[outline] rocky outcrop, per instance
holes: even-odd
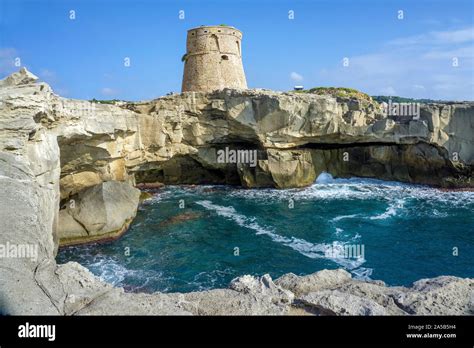
[[[80,182],[95,182],[107,179],[112,175],[125,178],[133,177],[140,183],[232,184],[250,187],[270,187],[285,188],[309,185],[324,170],[336,177],[361,176],[448,187],[472,187],[473,139],[473,126],[474,104],[432,104],[422,107],[420,119],[404,123],[398,123],[352,101],[339,102],[332,97],[307,94],[283,93],[256,90],[244,91],[226,90],[210,94],[193,93],[164,97],[147,103],[129,103],[122,107],[127,109],[123,115],[130,121],[129,109],[135,112],[136,126],[125,130],[116,131],[106,139],[96,140],[99,130],[91,138],[75,135],[67,140],[63,135],[58,138],[62,152],[62,197],[84,187]],[[248,164],[219,163],[216,152],[226,148],[258,152],[258,164],[254,168]],[[86,121],[103,122],[92,114],[80,119],[79,128]],[[84,148],[84,160],[78,161],[71,155]],[[115,106],[116,119],[122,115],[122,110]]]
[[[108,181],[88,188],[71,197],[64,205],[64,209],[59,211],[58,233],[60,245],[69,245],[106,239],[117,238],[126,230],[136,214],[140,196],[140,191],[126,182]]]
[[[35,76],[23,69],[0,83],[0,218],[2,222],[0,244],[32,248],[26,257],[0,257],[0,313],[5,314],[73,315],[101,314],[385,314],[473,314],[472,292],[474,280],[446,277],[418,281],[411,289],[386,287],[382,282],[365,282],[354,280],[344,271],[326,271],[303,277],[288,274],[274,282],[268,275],[258,278],[245,276],[232,282],[230,288],[183,294],[133,294],[104,283],[75,262],[57,266],[54,258],[58,244],[58,219],[62,239],[88,238],[91,232],[104,235],[121,229],[135,213],[138,192],[129,187],[137,182],[212,183],[230,183],[257,186],[293,187],[310,183],[324,168],[335,176],[358,175],[442,185],[471,186],[473,106],[469,104],[430,105],[422,109],[421,120],[399,125],[358,108],[357,104],[345,107],[332,97],[263,91],[221,91],[211,94],[187,93],[143,103],[131,103],[121,107],[61,98],[53,93],[48,85],[36,82]],[[216,162],[216,150],[224,147],[258,151],[258,165],[254,167],[244,164]],[[446,181],[434,174],[434,170],[442,172]],[[68,205],[73,198],[77,211]],[[349,162],[345,163],[345,152],[349,152]],[[60,199],[65,207],[60,213]]]
[[[12,74],[6,78],[2,80],[0,80],[0,87],[18,86],[30,84],[35,83],[38,79],[38,77],[30,72],[25,68],[24,67],[19,70],[19,71]]]
[[[311,185],[322,171],[317,172],[312,159],[312,155],[311,151],[299,150],[284,150],[268,149],[266,152],[267,159],[263,160],[259,160],[256,167],[244,166],[243,165],[238,167],[241,179],[242,185],[246,187],[274,187],[279,188],[298,187],[302,187]]]
[[[23,70],[4,80],[0,93],[3,131],[11,133],[0,138],[2,148],[14,153],[25,145],[25,141],[37,131],[58,138],[61,165],[60,194],[64,200],[88,187],[112,180],[134,183],[197,184],[230,184],[251,187],[270,187],[285,188],[309,185],[324,170],[336,177],[363,176],[448,187],[472,187],[472,166],[474,159],[474,103],[429,104],[421,107],[420,119],[401,123],[383,116],[375,103],[370,104],[365,100],[338,98],[326,95],[275,92],[264,90],[225,90],[212,93],[188,93],[164,97],[147,102],[114,105],[67,99],[54,95],[49,86],[43,83],[35,83],[31,73]],[[222,163],[218,161],[217,151],[226,148],[258,152],[258,164],[252,167],[247,163]],[[17,137],[15,132],[21,132],[27,137]]]
[[[443,276],[431,279],[423,279],[415,282],[411,288],[399,287],[388,287],[381,281],[364,282],[352,279],[350,274],[343,269],[333,271],[325,270],[306,276],[297,276],[293,274],[288,274],[274,281],[278,286],[291,291],[295,291],[295,304],[314,314],[325,315],[474,315],[474,280]]]

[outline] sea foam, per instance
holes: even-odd
[[[319,243],[315,244],[300,238],[283,236],[278,234],[271,228],[262,226],[256,222],[254,217],[250,217],[237,213],[233,207],[229,206],[223,206],[215,204],[208,200],[202,200],[195,203],[209,210],[215,211],[217,215],[221,216],[236,222],[239,226],[247,228],[255,231],[256,235],[265,235],[271,238],[271,240],[291,248],[303,255],[310,258],[325,258],[331,260],[340,265],[350,270],[358,267],[365,262],[365,259],[349,259],[343,258],[344,248],[344,243],[340,241],[335,241],[331,244],[327,243]],[[327,256],[328,249],[332,249],[332,257]]]

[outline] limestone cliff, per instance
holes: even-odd
[[[45,83],[36,84],[25,76],[21,85],[5,82],[1,90],[4,131],[13,135],[17,128],[23,137],[3,135],[0,139],[1,148],[13,154],[20,153],[28,138],[39,139],[41,135],[57,137],[60,149],[61,177],[61,198],[65,199],[88,187],[107,181],[182,183],[224,183],[254,187],[269,186],[284,188],[308,185],[324,170],[336,177],[362,176],[449,187],[472,187],[471,172],[474,159],[474,106],[471,102],[422,105],[420,119],[403,124],[382,116],[376,104],[367,104],[356,99],[338,100],[333,97],[313,94],[281,93],[264,90],[225,90],[212,93],[188,93],[164,97],[152,101],[116,106],[62,98],[54,94]],[[254,167],[217,162],[216,150],[225,148],[258,150],[258,165]]]
[[[350,294],[350,314],[472,314],[472,301],[469,297],[474,280],[441,276],[430,282],[420,281],[411,288],[388,288],[381,284],[355,281],[337,271],[300,278],[289,275],[275,283],[267,276],[260,278],[244,277],[233,282],[230,288],[187,294],[130,294],[100,281],[80,265],[73,263],[58,266],[54,259],[59,237],[64,237],[72,231],[63,229],[58,237],[58,219],[67,213],[74,221],[65,216],[79,234],[94,231],[106,234],[122,228],[134,214],[135,204],[128,207],[120,227],[111,223],[103,190],[103,182],[218,183],[242,184],[249,187],[272,186],[282,188],[309,185],[323,169],[337,176],[355,175],[447,186],[472,186],[473,142],[473,104],[434,104],[423,107],[420,120],[400,125],[379,115],[375,106],[370,107],[351,101],[349,105],[330,96],[306,95],[253,90],[245,91],[225,90],[210,94],[186,93],[141,103],[131,103],[120,106],[99,104],[58,97],[46,83],[37,83],[34,75],[23,69],[0,82],[0,244],[39,246],[36,258],[0,258],[0,312],[10,314],[286,314],[298,313],[341,314]],[[217,163],[215,150],[224,147],[258,150],[258,164],[254,167],[244,164]],[[97,221],[90,221],[91,214],[58,210],[74,197],[89,210],[89,199],[104,212]],[[124,200],[138,200],[138,194],[125,188]],[[433,296],[447,298],[443,305],[432,303]]]

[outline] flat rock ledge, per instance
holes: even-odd
[[[366,141],[399,139],[408,128],[378,130],[387,120],[377,120],[369,113],[359,129],[347,124],[344,118],[360,115],[343,109],[331,97],[289,95],[270,92],[246,92],[240,96],[230,91],[214,96],[188,94],[141,105],[130,105],[128,109],[60,98],[45,83],[37,83],[34,75],[23,69],[0,82],[0,243],[2,254],[0,258],[0,314],[15,315],[330,315],[474,315],[474,280],[447,276],[419,280],[410,287],[387,287],[383,282],[354,280],[346,270],[325,270],[306,276],[287,274],[274,281],[269,275],[258,277],[246,275],[233,280],[228,288],[188,293],[130,293],[102,281],[78,263],[56,264],[55,257],[60,239],[75,238],[84,234],[101,234],[121,230],[135,214],[139,192],[128,186],[104,182],[121,181],[133,185],[139,172],[149,174],[156,170],[155,177],[140,182],[154,182],[163,175],[169,182],[182,181],[189,165],[211,163],[206,151],[199,152],[198,147],[216,138],[226,144],[234,133],[256,144],[282,148],[300,145],[313,138],[319,142],[348,140]],[[472,164],[472,104],[439,108],[425,117],[427,122],[410,125],[429,127],[428,135],[433,146],[425,151],[441,150],[439,165],[454,172],[459,170],[446,161],[446,152],[457,151],[466,166]],[[312,177],[318,173],[308,164],[312,156],[296,151],[292,153],[273,153],[262,165],[262,173],[242,173],[248,183],[270,180],[268,170],[272,175],[271,181],[285,188],[287,164],[299,169],[301,178]],[[60,205],[76,197],[79,210],[59,210]],[[176,111],[177,102],[184,103],[187,121],[181,124],[181,114]],[[434,131],[444,137],[447,130],[459,135],[454,139],[433,138]],[[119,225],[113,225],[115,209],[124,209]],[[73,228],[58,231],[58,222],[67,219]],[[412,150],[423,151],[423,143],[417,143]],[[177,167],[174,158],[188,158]],[[228,173],[228,180],[239,179],[234,173]],[[106,196],[124,198],[119,201],[110,201]],[[296,115],[291,124],[287,124],[288,115]],[[20,249],[28,252],[21,254],[9,252]],[[212,134],[214,129],[222,130],[223,134]],[[436,167],[437,163],[430,163],[426,170]],[[95,208],[100,214],[89,213]]]
[[[25,301],[10,312],[7,309],[6,314],[49,314],[72,315],[474,315],[474,280],[446,276],[416,281],[411,288],[399,287],[387,287],[383,282],[377,281],[368,282],[352,279],[351,274],[342,269],[332,270],[323,270],[307,276],[297,276],[291,273],[274,280],[267,274],[261,277],[246,275],[233,280],[229,288],[187,293],[160,293],[146,294],[128,293],[101,281],[82,266],[74,262],[54,267],[52,263],[44,265],[35,273],[33,283],[49,300],[39,306],[32,301]],[[23,289],[23,295],[28,297],[33,295],[31,289]]]

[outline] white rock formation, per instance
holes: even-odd
[[[232,282],[231,288],[184,294],[131,294],[103,282],[77,263],[55,264],[55,254],[58,243],[58,226],[60,198],[65,202],[75,194],[86,196],[111,181],[133,182],[160,179],[169,182],[192,182],[203,173],[210,182],[238,182],[252,186],[267,184],[282,187],[295,186],[294,176],[306,180],[325,168],[333,174],[352,175],[355,169],[347,170],[332,162],[344,148],[318,149],[304,148],[309,144],[388,143],[388,147],[370,146],[361,151],[386,165],[397,149],[406,153],[399,165],[409,168],[399,177],[416,181],[427,180],[426,171],[441,167],[445,175],[453,175],[454,184],[470,185],[470,166],[473,160],[472,142],[473,108],[470,104],[432,106],[426,107],[421,121],[407,125],[396,125],[386,120],[378,120],[372,109],[364,118],[364,110],[339,104],[334,98],[258,91],[237,92],[228,90],[209,95],[189,93],[148,102],[130,104],[120,107],[60,98],[45,83],[34,83],[36,79],[26,68],[0,82],[0,244],[37,247],[35,257],[0,257],[0,313],[7,314],[69,315],[76,314],[217,314],[221,315],[238,314],[473,314],[473,279],[442,277],[417,282],[412,288],[389,288],[379,282],[371,283],[354,280],[343,270],[323,271],[304,277],[287,275],[274,282],[266,275],[260,278],[245,276]],[[258,171],[215,164],[211,144],[229,145],[237,142],[263,148],[269,155],[259,161]],[[385,172],[375,166],[366,174],[398,179],[397,166]],[[69,230],[63,230],[73,221],[62,215],[62,234],[82,233],[77,224]],[[69,215],[85,225],[95,223],[74,213]],[[459,163],[453,163],[448,157],[452,151],[459,151]],[[110,223],[107,213],[99,215],[101,225]],[[123,220],[134,214],[133,206],[125,209]],[[212,174],[208,168],[221,170],[221,175]],[[100,209],[107,211],[109,203],[104,201]],[[138,194],[128,191],[134,199]]]

